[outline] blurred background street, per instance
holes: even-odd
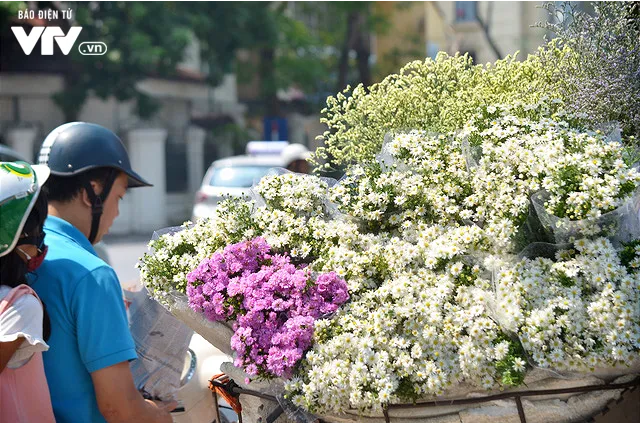
[[[133,235],[108,235],[104,237],[103,243],[109,257],[110,264],[116,272],[120,280],[122,287],[126,288],[136,284],[139,278],[139,271],[135,266],[139,259],[147,250],[147,244],[152,234],[147,235],[141,234],[135,234]]]
[[[127,147],[133,167],[155,186],[133,191],[121,201],[120,214],[110,232],[115,235],[150,234],[157,229],[180,224],[194,215],[194,206],[207,201],[214,205],[217,199],[207,199],[205,174],[215,160],[245,154],[248,142],[257,140],[298,142],[313,151],[323,144],[320,137],[328,127],[319,121],[328,96],[341,92],[347,85],[367,87],[400,70],[408,61],[434,59],[439,52],[467,54],[478,64],[496,60],[518,51],[521,58],[535,51],[551,33],[535,24],[555,19],[537,2],[444,1],[388,2],[67,2],[0,2],[0,143],[28,160],[34,160],[45,135],[64,122],[79,120],[99,124],[117,133]],[[591,8],[589,3],[578,3],[577,8]]]

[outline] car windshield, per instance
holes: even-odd
[[[246,165],[248,166],[234,166],[214,168],[209,183],[211,186],[230,187],[251,187],[254,181],[259,181],[273,166]]]

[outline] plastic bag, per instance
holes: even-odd
[[[292,174],[309,178],[318,179],[327,184],[327,190],[322,201],[325,219],[335,219],[339,218],[343,215],[335,204],[329,200],[329,194],[328,190],[338,184],[338,181],[332,178],[324,177],[320,177],[312,175],[292,172],[284,168],[276,167],[278,168],[271,168],[263,178]],[[255,181],[249,191],[249,198],[255,202],[256,208],[265,207],[266,203],[265,199],[258,192],[257,188],[261,181]]]
[[[640,191],[636,191],[627,201],[615,210],[605,213],[595,219],[585,219],[573,221],[567,218],[560,218],[549,213],[544,205],[549,198],[547,191],[539,191],[530,197],[537,215],[544,229],[551,234],[555,243],[570,243],[581,238],[608,237],[614,244],[618,245],[622,242],[628,242],[640,238]]]

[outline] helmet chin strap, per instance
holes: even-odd
[[[110,172],[105,181],[103,189],[100,195],[96,195],[90,181],[85,181],[85,188],[88,196],[91,203],[92,213],[91,232],[90,230],[89,240],[92,245],[94,243],[99,227],[101,216],[103,212],[103,205],[107,198],[115,180],[117,177],[118,173],[115,169]]]

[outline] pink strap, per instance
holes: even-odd
[[[2,313],[10,306],[20,297],[27,294],[30,294],[34,296],[39,300],[38,296],[32,288],[24,284],[22,284],[12,289],[0,302],[0,314]]]

